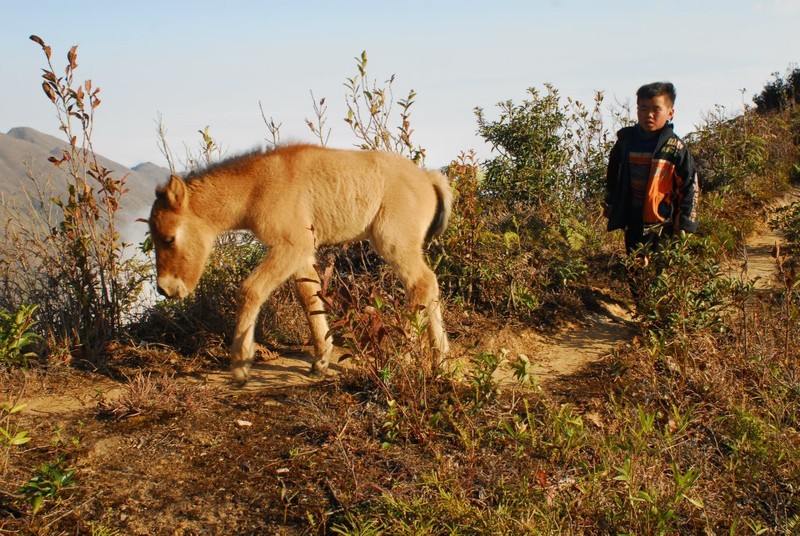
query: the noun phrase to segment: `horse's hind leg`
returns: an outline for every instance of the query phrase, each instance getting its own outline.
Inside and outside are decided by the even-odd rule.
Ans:
[[[329,328],[325,315],[324,305],[319,295],[321,288],[318,274],[311,262],[295,274],[295,281],[298,294],[306,316],[311,333],[314,349],[315,361],[312,366],[312,372],[319,374],[324,374],[329,365],[332,351],[332,339],[329,335]]]
[[[396,248],[382,248],[378,244],[379,253],[393,268],[402,282],[406,291],[408,304],[414,307],[424,307],[422,312],[427,322],[427,334],[436,356],[437,364],[446,356],[450,346],[443,326],[442,311],[440,300],[438,283],[435,274],[427,265],[420,250],[407,248],[400,250]]]
[[[438,354],[438,361],[442,360],[450,350],[447,336],[443,326],[442,309],[437,278],[421,257],[418,266],[419,276],[405,284],[410,296],[411,305],[420,305],[425,307],[424,312],[428,321],[428,336],[432,345],[434,352]]]
[[[237,321],[231,348],[231,364],[234,380],[243,385],[247,380],[255,351],[254,338],[255,326],[261,307],[275,289],[279,285],[303,266],[309,263],[309,259],[313,259],[313,253],[297,248],[274,246],[266,257],[248,277],[240,288]]]

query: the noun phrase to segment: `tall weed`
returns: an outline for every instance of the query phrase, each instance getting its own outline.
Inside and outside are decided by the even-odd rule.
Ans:
[[[424,164],[425,149],[418,145],[412,140],[411,109],[415,101],[416,93],[412,88],[406,97],[395,101],[393,85],[396,76],[392,75],[382,86],[369,77],[367,69],[368,60],[366,50],[356,60],[357,74],[345,81],[347,110],[345,121],[359,142],[359,148],[366,150],[383,150],[403,155],[420,165]],[[319,119],[316,127],[307,121],[313,132],[323,139],[323,110],[315,105],[316,114]],[[392,126],[394,104],[399,107],[400,117],[400,125]]]
[[[3,242],[4,274],[3,299],[12,306],[29,303],[38,305],[39,326],[56,347],[65,346],[88,361],[96,363],[102,360],[105,344],[120,334],[132,311],[148,273],[146,264],[131,254],[117,231],[117,217],[125,191],[125,177],[119,178],[100,164],[92,146],[95,111],[101,103],[99,89],[89,79],[79,84],[75,78],[77,67],[77,46],[69,49],[64,75],[59,75],[52,62],[52,50],[40,37],[30,36],[44,51],[46,62],[42,85],[45,95],[55,108],[61,131],[65,134],[69,147],[50,159],[55,169],[54,179],[65,184],[50,191],[39,178],[30,176],[35,191],[23,199],[25,206],[5,206],[10,212]],[[7,256],[5,249],[16,250]]]

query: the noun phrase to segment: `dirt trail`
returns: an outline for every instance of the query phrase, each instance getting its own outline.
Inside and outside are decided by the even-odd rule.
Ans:
[[[795,186],[784,196],[776,200],[764,209],[764,216],[758,220],[754,233],[748,238],[745,248],[737,258],[732,259],[728,272],[732,277],[740,277],[745,281],[753,281],[756,289],[765,289],[775,286],[776,264],[772,254],[775,246],[781,244],[782,240],[781,233],[771,229],[768,223],[770,211],[800,201],[800,187]]]
[[[558,378],[574,374],[591,363],[608,355],[620,344],[630,341],[635,334],[635,326],[629,311],[608,304],[604,304],[602,313],[591,313],[580,325],[562,332],[554,338],[545,340],[542,347],[536,354],[536,362],[539,368],[534,375],[542,384]]]
[[[530,328],[519,329],[505,328],[487,335],[478,345],[478,350],[499,353],[508,350],[508,359],[514,359],[521,354],[527,355],[533,367],[532,373],[539,383],[544,384],[574,374],[611,353],[617,346],[631,340],[635,333],[635,325],[628,310],[609,302],[599,302],[597,307],[579,322],[569,326],[555,336],[547,337]],[[308,374],[312,358],[308,352],[296,352],[279,355],[274,354],[267,360],[256,363],[251,370],[251,379],[243,389],[233,386],[229,372],[213,371],[189,377],[191,381],[207,383],[223,389],[241,392],[253,392],[305,385],[320,381],[319,377]],[[44,415],[66,413],[97,404],[100,398],[115,398],[122,390],[122,385],[96,375],[71,386],[68,393],[51,393],[20,400],[26,405],[26,412]],[[774,283],[775,264],[772,254],[773,248],[782,238],[762,220],[739,259],[733,259],[727,273],[733,276],[756,281],[756,288],[764,288]],[[776,207],[800,200],[800,188],[795,188],[775,203]],[[509,385],[514,381],[509,367],[497,371],[496,377],[502,385]],[[453,344],[454,355],[464,358],[476,348],[465,349]],[[337,375],[348,362],[337,364],[334,359],[330,373]]]

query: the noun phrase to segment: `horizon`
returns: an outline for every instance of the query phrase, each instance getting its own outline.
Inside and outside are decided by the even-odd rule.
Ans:
[[[778,72],[781,76],[797,62],[796,26],[800,19],[800,0],[734,1],[721,10],[702,2],[677,1],[641,9],[641,4],[618,1],[603,3],[558,1],[483,3],[406,1],[400,14],[393,6],[355,1],[336,6],[316,0],[298,6],[284,2],[231,1],[223,12],[210,1],[161,3],[149,0],[131,6],[79,1],[65,15],[52,0],[30,4],[21,0],[4,2],[6,14],[0,24],[0,41],[6,54],[0,73],[5,82],[0,103],[0,133],[15,127],[28,127],[61,138],[54,109],[41,90],[41,68],[46,66],[40,47],[28,39],[34,33],[52,46],[55,69],[63,69],[68,48],[78,44],[77,82],[89,79],[101,90],[93,141],[96,152],[129,168],[147,162],[169,167],[158,148],[157,121],[162,118],[170,147],[180,162],[184,153],[200,145],[199,131],[206,127],[228,157],[267,144],[268,132],[258,107],[280,124],[283,142],[315,142],[304,120],[314,118],[312,100],[326,99],[331,147],[352,148],[356,141],[345,122],[344,80],[356,74],[356,56],[368,52],[368,76],[379,83],[394,75],[395,103],[413,89],[417,93],[411,116],[414,141],[427,150],[427,167],[445,166],[462,151],[475,150],[482,161],[493,155],[478,134],[474,108],[483,108],[489,120],[497,117],[496,103],[508,100],[521,103],[530,87],[543,93],[545,84],[553,84],[564,103],[568,97],[590,105],[597,90],[605,94],[604,113],[615,105],[633,102],[638,86],[654,80],[671,80],[677,87],[675,126],[681,136],[693,131],[718,107],[726,114],[739,114]],[[400,123],[396,104],[391,123]]]

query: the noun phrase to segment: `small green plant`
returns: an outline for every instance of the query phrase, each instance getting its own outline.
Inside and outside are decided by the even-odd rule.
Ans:
[[[557,409],[547,408],[542,417],[543,422],[539,425],[544,428],[540,440],[542,445],[549,452],[551,459],[560,460],[571,460],[577,455],[579,450],[585,443],[588,437],[588,433],[582,417],[572,404],[562,404]]]
[[[510,361],[509,365],[516,380],[521,384],[536,387],[537,381],[533,373],[533,367],[528,356],[524,354],[519,354],[517,359]]]
[[[621,496],[615,497],[625,527],[630,533],[669,534],[677,529],[680,518],[678,511],[683,500],[702,510],[702,502],[686,494],[694,486],[700,475],[698,470],[692,468],[682,473],[674,462],[670,465],[673,478],[673,488],[671,493],[648,487],[641,474],[644,469],[628,457],[622,465],[614,468],[617,474],[613,479],[623,484],[625,492]]]
[[[478,411],[487,404],[495,400],[497,396],[497,382],[493,376],[496,371],[507,362],[504,356],[500,357],[493,353],[485,352],[481,352],[470,357],[468,367],[467,380],[471,387],[473,393],[472,406],[472,411]]]
[[[0,444],[10,447],[23,445],[29,442],[31,438],[26,430],[18,430],[11,425],[11,416],[25,408],[25,404],[14,404],[16,405],[3,404],[0,408],[0,416],[3,416],[2,424],[0,424]]]
[[[0,307],[0,362],[8,367],[17,366],[26,366],[29,360],[37,355],[33,352],[27,351],[25,349],[42,338],[33,330],[37,322],[33,318],[38,306],[34,305],[22,305],[13,313]]]
[[[30,502],[34,516],[41,508],[45,500],[50,499],[56,499],[58,495],[63,489],[74,485],[75,469],[66,467],[66,461],[64,457],[58,457],[54,462],[42,464],[39,468],[37,468],[34,475],[20,490],[22,495]]]
[[[401,431],[402,421],[403,421],[402,414],[395,400],[387,400],[388,408],[386,414],[386,419],[382,426],[384,433],[384,440],[381,444],[381,447],[385,449],[390,447],[397,439]]]
[[[123,536],[121,532],[118,530],[110,528],[100,523],[95,523],[90,523],[91,531],[91,536]]]
[[[281,503],[283,506],[283,525],[286,526],[287,521],[290,508],[295,502],[296,498],[299,493],[298,491],[291,492],[286,482],[282,477],[278,477],[279,490],[279,495]]]

